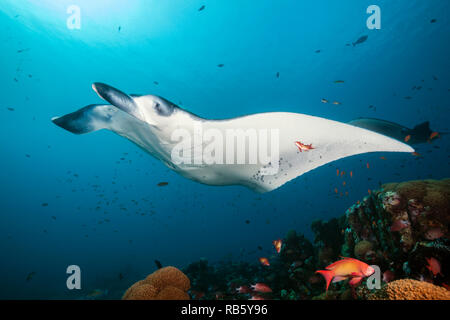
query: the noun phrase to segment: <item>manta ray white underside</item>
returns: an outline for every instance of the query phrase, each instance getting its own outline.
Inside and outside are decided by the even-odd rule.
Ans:
[[[107,85],[97,83],[92,86],[99,96],[111,103],[111,105],[91,105],[62,117],[51,119],[56,125],[77,134],[85,133],[101,129],[108,129],[130,140],[164,163],[170,168],[187,178],[209,185],[242,185],[258,192],[268,192],[305,173],[330,162],[349,156],[371,152],[415,152],[412,147],[399,141],[372,131],[335,121],[303,114],[283,112],[260,113],[226,120],[209,120],[198,117],[176,106],[163,98],[149,95],[145,96],[129,96]],[[278,132],[278,157],[269,163],[259,161],[255,163],[228,164],[214,163],[204,158],[202,163],[174,163],[172,151],[179,141],[173,141],[172,132],[180,129],[193,134],[199,126],[205,131],[221,132],[225,137],[228,130],[251,130],[273,132]],[[311,149],[301,150],[294,142],[311,145]],[[192,148],[197,150],[201,150],[209,144],[202,142],[202,148]],[[193,157],[200,156],[194,152]],[[251,149],[247,149],[247,156]],[[203,158],[208,156],[202,153]]]

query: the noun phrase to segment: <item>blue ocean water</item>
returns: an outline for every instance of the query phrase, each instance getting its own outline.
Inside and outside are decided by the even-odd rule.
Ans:
[[[349,1],[278,1],[136,0],[126,1],[96,0],[1,0],[0,5],[1,69],[0,135],[2,150],[0,236],[0,299],[45,298],[82,298],[95,289],[119,292],[155,269],[154,259],[180,268],[204,256],[211,262],[224,259],[257,261],[259,245],[266,252],[273,252],[271,242],[293,228],[311,238],[310,224],[314,220],[340,216],[352,204],[383,183],[408,180],[449,177],[449,138],[445,135],[433,142],[415,146],[420,157],[402,153],[374,153],[345,158],[307,173],[269,193],[259,194],[240,186],[220,187],[206,186],[181,177],[128,141],[105,130],[79,136],[67,133],[49,120],[101,100],[90,87],[94,81],[106,82],[125,92],[160,95],[205,118],[228,118],[267,111],[290,111],[346,122],[358,117],[377,117],[412,127],[428,119],[434,131],[449,132],[450,48],[449,0]],[[69,291],[66,286],[66,267],[75,264],[82,269],[82,290]],[[369,30],[366,25],[368,5],[381,7],[381,29]],[[81,8],[81,29],[67,28],[67,8],[72,5]],[[352,172],[354,177],[344,179],[336,176],[336,169]],[[352,46],[363,35],[369,36],[365,42]],[[321,103],[324,98],[341,104]],[[160,181],[168,182],[168,186],[158,187]]]

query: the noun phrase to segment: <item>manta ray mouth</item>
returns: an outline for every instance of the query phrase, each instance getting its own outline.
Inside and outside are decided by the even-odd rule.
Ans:
[[[139,118],[138,109],[132,97],[128,95],[113,87],[103,83],[96,82],[92,84],[92,88],[97,94],[100,98],[106,101],[125,112],[126,112]]]

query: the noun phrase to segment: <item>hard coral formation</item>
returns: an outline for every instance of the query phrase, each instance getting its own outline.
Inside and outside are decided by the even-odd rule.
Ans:
[[[175,267],[167,266],[169,267],[162,268],[149,275],[146,279],[138,281],[129,288],[122,297],[123,300],[188,300],[190,295],[186,294],[190,287],[190,279],[182,272]]]
[[[381,298],[383,291],[385,296],[394,299],[406,298],[428,299],[449,295],[440,289],[450,283],[450,242],[449,238],[450,212],[450,179],[440,180],[413,181],[385,184],[382,189],[373,191],[359,202],[350,207],[343,216],[325,221],[317,220],[312,223],[311,228],[314,233],[314,243],[310,242],[305,236],[290,230],[283,239],[283,248],[279,254],[269,257],[270,266],[261,266],[255,257],[255,263],[223,261],[211,266],[207,260],[203,259],[190,265],[184,270],[191,280],[193,289],[201,299],[250,299],[253,293],[239,293],[235,290],[262,281],[272,289],[272,293],[264,298],[291,300],[304,299],[358,299]],[[323,279],[314,272],[324,268],[332,262],[336,261],[340,256],[356,258],[370,265],[378,266],[381,272],[380,277],[385,285],[382,290],[369,289],[364,280],[358,288],[351,288],[347,281],[333,283],[326,295]],[[434,267],[430,268],[429,261],[433,261]],[[441,272],[431,272],[438,267]]]
[[[450,291],[442,287],[431,284],[427,282],[408,279],[403,279],[390,282],[388,283],[374,293],[368,296],[368,300],[450,300]]]

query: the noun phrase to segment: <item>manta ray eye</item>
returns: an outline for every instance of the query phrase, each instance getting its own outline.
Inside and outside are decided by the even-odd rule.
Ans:
[[[154,107],[157,113],[162,116],[170,116],[173,111],[173,107],[164,103],[162,103],[155,101],[154,103]]]

